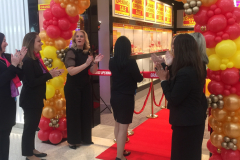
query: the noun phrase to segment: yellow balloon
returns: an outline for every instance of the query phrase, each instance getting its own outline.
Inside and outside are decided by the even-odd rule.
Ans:
[[[221,143],[223,142],[224,136],[223,134],[219,134],[214,131],[214,133],[213,131],[210,137],[210,140],[212,144],[216,147],[221,148]]]
[[[56,51],[58,50],[54,47],[52,46],[48,46],[44,48],[46,49],[43,50],[44,57],[45,57],[49,59],[49,58],[54,59],[58,58],[57,57]]]
[[[51,80],[51,84],[55,89],[59,89],[63,87],[64,85],[64,81],[63,77],[57,76],[59,77],[55,77]]]
[[[208,98],[210,95],[210,93],[208,89],[208,84],[209,84],[211,80],[210,79],[206,79],[205,92],[205,94]]]
[[[236,53],[237,49],[237,47],[235,43],[233,42],[235,41],[229,40],[224,40],[222,41],[216,45],[216,46],[215,50],[217,55],[221,58],[230,58]]]
[[[230,138],[236,138],[240,136],[240,124],[238,123],[226,122],[225,124],[224,122],[223,129],[224,134]]]
[[[212,109],[212,114],[215,120],[216,119],[217,121],[221,121],[225,120],[225,118],[227,114],[227,112],[225,110],[221,109],[217,109],[219,108],[215,109]]]
[[[237,47],[237,50],[240,50],[240,37],[236,38],[238,39],[233,40],[235,43]]]
[[[208,68],[214,71],[216,71],[220,70],[221,60],[218,55],[214,54],[210,56],[209,57],[209,61]]]
[[[46,98],[48,99],[52,98],[55,94],[55,88],[51,85],[47,84],[46,87]]]
[[[231,58],[231,60],[233,63],[235,68],[236,68],[240,69],[240,51],[238,50],[235,55]]]
[[[46,46],[45,42],[44,41],[40,41],[44,44],[42,45],[42,49],[43,51]]]
[[[219,0],[201,0],[202,4],[202,6],[209,7],[217,2]]]
[[[238,96],[234,94],[224,97],[223,102],[224,100],[224,109],[228,110],[229,111],[235,111],[239,109],[240,107],[240,101]]]
[[[220,67],[221,70],[225,70],[227,67],[227,65],[223,64],[221,64]]]
[[[54,68],[58,67],[58,69],[62,69],[64,67],[64,63],[60,60],[61,59],[55,58],[52,63],[52,67]]]
[[[207,56],[209,57],[210,55],[217,54],[215,52],[215,48],[207,48],[206,51]]]
[[[233,68],[234,67],[234,63],[233,62],[229,62],[228,64],[227,62],[227,68]]]

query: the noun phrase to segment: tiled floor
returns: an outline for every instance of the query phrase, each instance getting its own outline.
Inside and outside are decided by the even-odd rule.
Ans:
[[[93,135],[93,139],[94,145],[82,146],[76,150],[69,149],[67,142],[64,142],[58,145],[52,145],[43,143],[38,139],[36,134],[36,147],[39,151],[46,152],[48,155],[46,159],[49,160],[95,160],[97,156],[113,144],[114,132],[113,134],[114,126],[114,120],[112,114],[108,113],[103,113],[101,117],[102,124],[95,127],[92,131]],[[22,129],[18,128],[13,128],[11,135],[10,154],[10,160],[25,160],[25,157],[22,157],[21,152],[21,143]],[[130,125],[131,130],[136,127],[147,119],[146,117],[150,112],[150,98],[146,107],[146,108],[142,114],[138,115],[134,115],[133,120],[133,124]],[[202,160],[209,160],[209,153],[207,147],[206,149],[206,144],[209,138],[209,132],[207,132],[207,124],[206,126],[205,133],[203,143],[202,156]],[[141,94],[144,96],[138,96],[142,93],[138,93],[136,100],[136,110],[140,110],[145,99],[146,98],[145,93]],[[156,101],[159,102],[160,96],[162,92],[161,89],[156,87],[155,92],[156,97]],[[154,109],[155,113],[161,109],[156,107]],[[130,139],[131,141],[131,136]]]

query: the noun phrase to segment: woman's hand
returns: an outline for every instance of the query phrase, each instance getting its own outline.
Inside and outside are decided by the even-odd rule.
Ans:
[[[165,55],[166,63],[168,66],[171,66],[173,61],[173,56],[168,50]]]
[[[63,69],[59,69],[55,68],[49,71],[49,72],[53,78],[61,75],[64,71]]]
[[[11,55],[11,64],[16,67],[17,67],[17,66],[20,62],[20,51],[19,53],[16,49],[16,53],[13,55]]]
[[[20,63],[21,63],[27,52],[28,48],[27,49],[24,45],[24,48],[23,46],[20,52]]]
[[[103,59],[104,55],[102,55],[101,53],[95,57],[94,62],[95,64],[99,62]]]
[[[88,58],[85,63],[88,67],[92,62],[93,60],[93,56],[88,56]]]
[[[158,62],[156,66],[157,70],[155,70],[157,75],[158,76],[160,80],[168,80],[169,78],[169,72],[166,65],[165,70],[163,69],[161,64],[159,63]]]
[[[161,56],[157,56],[154,52],[152,55],[151,53],[151,58],[155,65],[157,64],[155,63],[161,63],[159,64],[164,63],[165,63],[164,57],[163,59]]]

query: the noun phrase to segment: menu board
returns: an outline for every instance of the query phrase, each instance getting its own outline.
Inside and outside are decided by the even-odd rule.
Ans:
[[[130,0],[115,0],[115,12],[113,12],[117,15],[121,15],[125,16],[130,17]]]
[[[165,24],[172,25],[172,7],[171,7],[167,5],[165,5],[165,16],[164,14],[165,20]]]
[[[183,26],[195,26],[196,22],[194,20],[193,15],[187,15],[184,11],[183,13]]]
[[[156,22],[159,23],[164,23],[164,4],[157,1],[156,4]]]
[[[132,18],[135,18],[144,19],[144,0],[132,0]]]
[[[155,0],[146,0],[145,3],[145,20],[150,21],[156,22],[155,21]]]

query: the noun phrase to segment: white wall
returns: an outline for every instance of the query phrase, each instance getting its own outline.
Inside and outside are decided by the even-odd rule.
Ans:
[[[103,54],[104,56],[103,60],[99,63],[99,69],[109,69],[110,49],[110,37],[109,18],[109,0],[99,0],[97,1],[98,11],[98,21],[101,21],[101,24],[100,29],[98,33],[99,47],[99,53]],[[100,89],[100,94],[101,98],[105,101],[107,105],[110,105],[110,77],[108,76],[101,76],[99,77]],[[104,107],[105,108],[104,104],[101,100],[100,105],[101,111]]]
[[[28,0],[0,0],[0,32],[4,33],[7,41],[8,45],[6,49],[6,53],[10,53],[14,54],[15,53],[15,49],[21,49],[22,43],[23,37],[24,39],[25,34],[29,32],[29,28],[28,7]],[[22,110],[19,106],[19,95],[17,98],[17,113],[16,122],[19,123],[23,123],[23,114]]]

